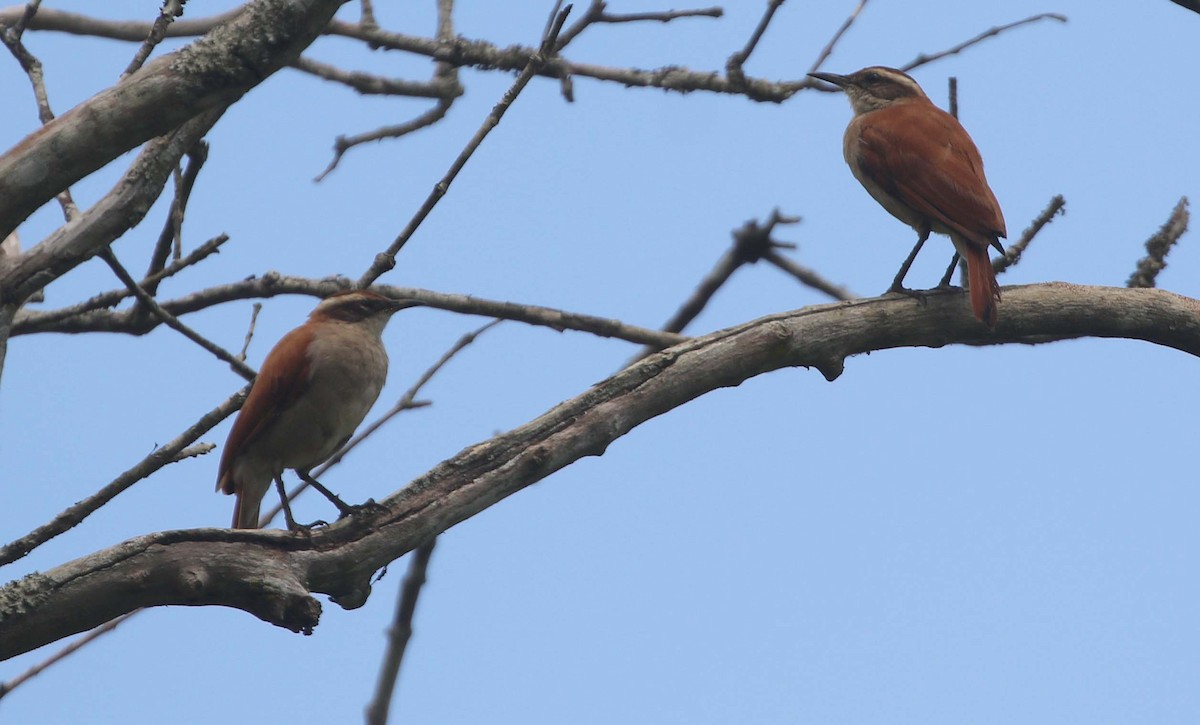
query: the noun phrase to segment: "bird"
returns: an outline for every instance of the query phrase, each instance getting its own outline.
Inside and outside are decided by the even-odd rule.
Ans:
[[[989,246],[1005,253],[1000,239],[1007,236],[1002,210],[986,179],[981,156],[971,137],[956,118],[935,105],[911,76],[894,68],[871,66],[847,75],[819,72],[807,74],[843,89],[855,114],[844,134],[843,154],[855,178],[885,210],[914,229],[920,238],[887,291],[915,294],[903,287],[904,277],[931,231],[949,236],[957,252],[938,287],[947,287],[959,257],[965,260],[973,316],[991,328],[995,327],[1001,293],[988,253]]]
[[[329,458],[346,443],[379,396],[386,378],[389,360],[380,336],[391,316],[398,310],[422,304],[415,300],[390,298],[368,290],[350,290],[329,295],[316,306],[305,323],[285,334],[265,358],[229,434],[218,466],[217,491],[236,495],[232,527],[237,528],[258,528],[260,505],[274,480],[284,501],[284,512],[289,530],[309,528],[296,525],[287,505],[282,479],[283,470],[290,469],[333,501],[343,516],[354,511],[310,476],[310,470]]]

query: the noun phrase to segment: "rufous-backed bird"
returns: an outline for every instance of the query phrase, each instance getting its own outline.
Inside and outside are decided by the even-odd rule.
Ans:
[[[959,256],[966,261],[972,313],[990,328],[996,325],[1000,289],[988,254],[989,245],[1004,253],[1000,238],[1006,237],[1005,222],[999,205],[985,178],[982,159],[975,144],[958,120],[932,103],[914,79],[899,70],[875,65],[845,76],[829,73],[812,73],[808,75],[839,86],[847,94],[855,115],[844,133],[843,154],[855,177],[881,206],[919,233],[918,241],[896,276],[889,291],[906,292],[902,280],[931,231],[950,236],[957,252],[939,287],[947,284]]]
[[[289,468],[332,500],[343,515],[352,510],[311,477],[310,470],[330,457],[346,443],[376,401],[387,377],[388,357],[380,336],[393,312],[420,304],[414,300],[395,300],[370,291],[354,290],[333,294],[319,303],[304,324],[287,333],[266,356],[229,434],[218,468],[217,491],[236,495],[233,523],[234,528],[258,528],[260,505],[274,480],[283,496],[282,472]],[[289,529],[295,527],[287,507]]]

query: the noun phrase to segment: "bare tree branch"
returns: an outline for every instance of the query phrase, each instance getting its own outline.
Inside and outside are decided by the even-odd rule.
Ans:
[[[766,8],[755,29],[742,49],[730,55],[726,63],[726,76],[730,81],[740,84],[746,84],[747,80],[743,67],[761,39],[774,16],[785,0],[768,0]]]
[[[868,0],[861,0],[858,4],[821,51],[810,68],[808,72],[811,73],[820,69],[824,63],[832,53],[837,44],[854,23],[857,19],[866,5]]]
[[[153,23],[141,20],[120,21],[100,19],[85,15],[43,7],[27,24],[29,29],[39,31],[54,31],[75,35],[96,37],[129,42],[142,42],[153,29]],[[243,6],[215,16],[190,20],[180,20],[169,25],[164,36],[172,38],[200,36],[241,15],[247,8]],[[25,12],[22,6],[0,9],[0,26],[16,23]]]
[[[0,567],[18,560],[40,545],[76,526],[102,506],[139,481],[145,479],[161,468],[175,461],[181,452],[239,408],[249,390],[248,385],[207,413],[177,437],[165,445],[158,447],[150,454],[91,496],[74,504],[59,514],[51,521],[35,529],[27,535],[0,548]]]
[[[1000,26],[993,27],[964,42],[958,44],[948,49],[931,54],[921,53],[911,61],[900,67],[901,70],[908,71],[946,57],[960,53],[973,46],[1013,28],[1045,20],[1054,20],[1064,24],[1069,21],[1065,15],[1054,13],[1042,13]]]
[[[81,303],[54,310],[44,311],[38,319],[42,325],[51,325],[56,321],[70,318],[94,310],[112,307],[133,294],[127,287],[98,294]],[[145,288],[149,288],[187,268],[198,263],[212,254],[216,253],[229,238],[225,233],[203,243],[186,256],[159,272],[143,279],[141,285]]]
[[[149,57],[155,47],[165,38],[167,29],[176,17],[182,16],[186,0],[163,0],[163,4],[158,15],[153,23],[150,31],[134,57],[121,75],[121,79],[123,80],[141,68]]]
[[[176,174],[175,192],[168,215],[154,249],[145,277],[151,279],[164,268],[173,248],[181,245],[181,229],[188,201],[200,171],[207,160],[209,148],[207,143],[201,140],[186,152],[188,163],[183,174],[178,174],[178,167],[174,170]],[[158,278],[145,287],[151,296],[157,292]]]
[[[1021,256],[1030,243],[1041,230],[1045,226],[1057,216],[1065,212],[1065,199],[1060,195],[1055,195],[1049,202],[1047,206],[1030,224],[1022,233],[1018,240],[1008,245],[1005,254],[993,261],[993,268],[997,276],[1019,262]]]
[[[95,254],[131,227],[137,224],[161,192],[166,180],[184,152],[210,129],[225,109],[220,108],[208,111],[186,123],[175,132],[146,145],[117,186],[72,224],[62,227],[44,241],[6,265],[0,265],[0,301],[13,300],[17,304]],[[0,343],[0,369],[4,364],[4,346]],[[0,337],[5,339],[9,331],[0,324]]]
[[[461,86],[451,85],[437,80],[425,82],[391,78],[358,71],[347,71],[332,65],[302,57],[292,64],[292,68],[328,81],[345,85],[363,95],[386,95],[440,99],[448,101],[461,96],[463,92]]]
[[[1138,263],[1136,269],[1127,282],[1127,286],[1133,288],[1155,288],[1157,275],[1166,265],[1165,258],[1170,250],[1186,231],[1190,217],[1187,197],[1182,197],[1173,210],[1169,218],[1157,232],[1146,241],[1145,246],[1147,254]]]
[[[9,694],[18,687],[52,666],[94,641],[101,636],[115,630],[121,624],[142,610],[137,610],[106,623],[89,631],[71,643],[61,648],[53,654],[12,679],[0,684],[0,699]]]
[[[344,0],[254,0],[235,19],[214,29],[204,39],[153,61],[131,77],[84,102],[42,127],[0,158],[0,238],[9,233],[30,214],[65,188],[137,145],[175,129],[197,115],[230,104],[280,68],[296,59],[327,25]],[[48,14],[40,11],[31,22],[31,28]]]
[[[689,341],[639,362],[521,427],[464,450],[389,496],[380,511],[348,519],[306,537],[279,531],[203,529],[144,535],[0,588],[0,659],[8,658],[97,625],[141,607],[172,604],[232,606],[291,631],[312,632],[322,609],[311,593],[328,593],[341,607],[361,607],[370,593],[372,573],[435,535],[586,456],[600,456],[610,444],[640,424],[713,390],[737,385],[760,374],[787,367],[815,367],[830,381],[842,375],[846,357],[877,350],[916,346],[1026,344],[1084,337],[1118,337],[1143,340],[1200,356],[1200,302],[1161,290],[1094,287],[1054,283],[1006,288],[1006,313],[993,332],[976,322],[961,291],[929,296],[923,305],[894,297],[842,302],[773,315]]]
[[[107,263],[114,273],[139,301],[140,305],[168,326],[226,363],[236,372],[247,380],[253,380],[256,372],[228,351],[203,337],[161,307],[154,298],[141,288],[119,261],[110,248],[102,248],[98,255]]]
[[[764,253],[762,258],[793,277],[802,284],[817,290],[836,300],[847,300],[856,299],[860,297],[844,286],[831,282],[811,268],[801,265],[772,249]]]
[[[413,622],[417,602],[426,579],[428,565],[436,543],[435,538],[418,547],[412,554],[409,567],[400,589],[393,621],[388,631],[388,645],[383,659],[375,693],[366,710],[366,722],[370,725],[386,725],[393,693],[407,645],[413,633]]]
[[[350,149],[363,144],[390,138],[397,138],[417,131],[435,124],[445,116],[452,104],[451,100],[440,100],[433,108],[405,123],[380,128],[370,132],[352,136],[340,136],[335,140],[334,155],[329,164],[313,181],[320,182],[336,169],[343,155]]]
[[[551,16],[552,21],[542,41],[540,52],[530,57],[528,64],[485,119],[482,125],[459,154],[446,173],[435,185],[421,206],[400,234],[387,250],[377,255],[370,266],[357,282],[360,287],[366,287],[395,266],[395,257],[447,191],[459,173],[490,132],[499,124],[508,109],[533,77],[536,72],[551,56],[556,46],[558,35],[569,12],[568,8]]]
[[[39,119],[43,126],[51,122],[55,117],[51,109],[45,85],[43,67],[40,61],[28,51],[21,39],[23,31],[27,24],[34,16],[40,4],[39,0],[27,5],[21,19],[11,28],[6,28],[0,25],[0,39],[18,61],[31,83],[35,98]],[[69,188],[63,188],[56,196],[63,210],[65,220],[69,222],[78,217],[78,210],[74,202]]]
[[[627,324],[614,319],[538,306],[482,299],[477,297],[378,284],[375,289],[393,297],[419,299],[425,306],[449,311],[516,321],[550,328],[558,331],[573,330],[635,343],[667,347],[681,341],[686,337]],[[275,297],[282,294],[299,294],[321,297],[350,288],[351,283],[344,278],[309,279],[269,273],[260,277],[208,288],[174,300],[159,302],[164,309],[177,317],[229,301]],[[141,335],[153,330],[161,321],[130,311],[93,310],[64,318],[58,311],[45,312],[20,310],[12,334],[106,332]]]

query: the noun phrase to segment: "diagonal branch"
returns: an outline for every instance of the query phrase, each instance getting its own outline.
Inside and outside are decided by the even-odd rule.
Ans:
[[[197,115],[232,103],[279,69],[297,58],[327,25],[344,0],[254,0],[238,16],[187,47],[154,60],[128,79],[103,91],[42,127],[0,158],[0,239],[62,190],[134,147],[175,129]],[[33,28],[47,13],[38,13],[30,23]]]
[[[109,248],[103,248],[98,255],[107,263],[117,277],[136,297],[140,305],[168,326],[226,363],[236,372],[244,378],[252,381],[255,376],[255,371],[238,358],[193,330],[161,307],[155,299],[139,286]]]
[[[691,340],[635,364],[520,427],[473,446],[428,471],[383,501],[382,510],[340,522],[307,536],[278,531],[211,529],[161,532],[139,537],[0,588],[0,659],[8,658],[102,623],[140,607],[172,604],[228,606],[243,609],[270,623],[298,632],[311,632],[320,620],[320,605],[311,594],[328,593],[343,607],[361,606],[368,598],[375,571],[445,530],[584,457],[602,455],[607,446],[645,422],[712,391],[738,385],[755,376],[790,367],[814,367],[832,382],[843,373],[846,357],[878,350],[953,345],[1031,344],[1084,337],[1136,338],[1200,356],[1200,302],[1161,290],[1079,286],[1053,283],[1006,288],[1006,314],[993,332],[974,320],[967,298],[959,291],[929,296],[924,305],[893,297],[841,302],[777,314]]]
[[[500,123],[507,110],[532,79],[539,68],[543,67],[554,52],[559,34],[569,12],[569,7],[559,12],[557,4],[549,26],[544,35],[539,52],[531,56],[524,69],[485,119],[483,123],[457,157],[443,177],[435,185],[420,207],[393,243],[383,252],[377,255],[370,266],[359,279],[358,286],[367,287],[383,274],[394,268],[396,255],[416,231],[447,191],[459,173],[492,130]]]
[[[1187,230],[1190,217],[1187,197],[1182,197],[1174,208],[1170,216],[1160,229],[1145,242],[1146,255],[1138,263],[1136,269],[1127,282],[1127,287],[1146,288],[1155,288],[1157,275],[1167,266],[1164,258]]]
[[[205,433],[210,430],[239,408],[249,390],[247,386],[203,416],[175,439],[160,447],[92,495],[74,504],[59,514],[51,521],[35,529],[27,535],[0,548],[0,567],[9,564],[23,557],[35,548],[74,527],[113,498],[163,467],[177,460],[178,455]]]
[[[1045,20],[1054,20],[1061,23],[1068,23],[1068,18],[1064,15],[1056,13],[1041,13],[1007,24],[993,27],[965,41],[945,50],[929,54],[921,53],[911,61],[899,68],[906,72],[949,56],[958,54],[971,47],[1011,29]]]
[[[1048,203],[1047,207],[1035,218],[1016,241],[1008,245],[1005,254],[1001,257],[993,261],[994,272],[998,275],[1017,264],[1025,250],[1040,231],[1044,227],[1065,209],[1065,198],[1061,195],[1055,195]]]
[[[373,699],[367,707],[366,718],[367,725],[386,725],[393,693],[407,645],[413,633],[413,620],[419,595],[425,582],[428,565],[436,543],[436,537],[418,547],[412,554],[408,570],[401,586],[393,621],[388,631],[388,643]]]

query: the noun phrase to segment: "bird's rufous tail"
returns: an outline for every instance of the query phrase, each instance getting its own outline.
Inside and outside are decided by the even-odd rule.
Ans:
[[[966,248],[966,257],[970,298],[973,312],[976,317],[990,328],[994,328],[997,320],[997,306],[1001,298],[1000,288],[986,247],[980,247],[973,245],[962,245]]]

